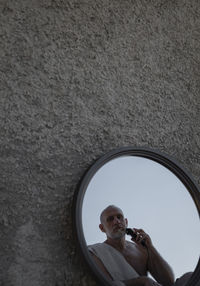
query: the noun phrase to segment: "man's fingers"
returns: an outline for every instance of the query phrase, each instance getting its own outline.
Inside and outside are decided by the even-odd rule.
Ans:
[[[135,239],[132,240],[135,241],[139,243],[144,240],[147,236],[146,235],[142,235],[138,232],[137,231]]]
[[[151,240],[150,239],[149,235],[145,233],[143,229],[141,229],[133,228],[133,230],[135,234],[135,238],[132,238],[131,240],[139,244],[143,244],[143,246],[145,242],[146,244],[146,242]]]
[[[136,241],[140,241],[145,237],[147,237],[147,235],[144,231],[143,229],[137,229],[135,228],[133,229],[136,235]]]
[[[135,230],[137,232],[143,232],[144,234],[144,230],[142,229],[133,228],[133,230]]]

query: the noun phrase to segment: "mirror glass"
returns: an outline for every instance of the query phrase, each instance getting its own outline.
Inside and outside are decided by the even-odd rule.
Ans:
[[[198,262],[200,250],[199,244],[200,238],[199,217],[197,209],[190,194],[179,178],[167,168],[155,161],[144,157],[136,156],[121,156],[111,160],[105,164],[97,171],[88,184],[83,200],[82,211],[82,223],[85,241],[87,245],[105,241],[106,237],[100,230],[98,226],[100,222],[99,217],[103,209],[110,205],[115,205],[121,208],[124,213],[125,218],[127,218],[129,227],[143,228],[145,232],[149,234],[155,247],[166,261],[170,264],[174,272],[176,278],[180,277],[183,273],[194,270]],[[126,240],[130,240],[128,235]]]

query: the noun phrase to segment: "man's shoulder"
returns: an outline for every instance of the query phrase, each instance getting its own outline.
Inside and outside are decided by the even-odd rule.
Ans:
[[[98,257],[99,257],[104,254],[106,253],[104,252],[109,252],[108,245],[105,243],[94,243],[96,244],[89,245],[87,246],[90,253],[97,256]]]
[[[136,245],[136,243],[131,241],[126,240],[126,242],[125,240],[126,246],[131,247],[135,247]]]
[[[87,249],[96,249],[105,248],[105,246],[106,244],[102,242],[103,243],[97,243],[86,246],[89,248]]]
[[[88,247],[93,246],[105,244],[102,242],[99,243],[95,243],[95,244],[88,245]]]
[[[129,251],[133,251],[137,253],[144,253],[142,254],[147,255],[148,253],[147,248],[143,246],[140,244],[138,244],[134,242],[126,241],[127,249]]]

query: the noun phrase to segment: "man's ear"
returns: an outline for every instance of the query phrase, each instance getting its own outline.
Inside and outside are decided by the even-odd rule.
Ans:
[[[102,232],[106,232],[105,231],[103,224],[99,224],[99,227]]]
[[[128,227],[128,221],[126,217],[125,219],[126,227]]]

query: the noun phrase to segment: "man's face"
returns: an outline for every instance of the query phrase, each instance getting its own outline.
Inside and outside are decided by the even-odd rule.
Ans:
[[[118,239],[122,238],[125,234],[125,229],[127,226],[127,219],[125,219],[123,213],[119,208],[111,207],[106,210],[103,215],[103,220],[101,224],[99,226],[101,230],[101,231],[106,233],[107,237],[114,239]]]

